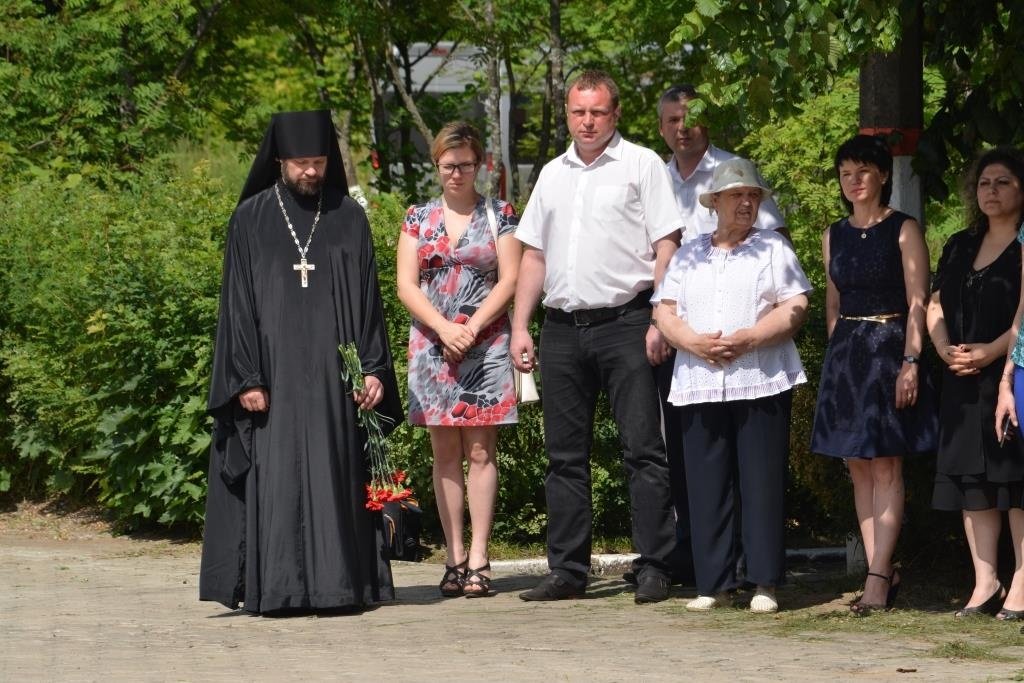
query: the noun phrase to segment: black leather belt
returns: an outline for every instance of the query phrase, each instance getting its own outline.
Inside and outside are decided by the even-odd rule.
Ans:
[[[582,309],[570,312],[563,311],[555,308],[545,307],[546,318],[559,323],[571,324],[577,327],[585,327],[602,323],[615,319],[627,312],[644,308],[651,308],[650,299],[653,294],[653,289],[648,289],[638,294],[635,298],[620,306],[589,309]]]

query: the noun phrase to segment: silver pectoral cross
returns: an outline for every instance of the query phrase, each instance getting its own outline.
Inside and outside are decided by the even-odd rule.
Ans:
[[[301,287],[308,288],[308,271],[312,271],[315,270],[315,265],[307,262],[306,258],[301,258],[299,263],[293,265],[293,270],[301,272]]]

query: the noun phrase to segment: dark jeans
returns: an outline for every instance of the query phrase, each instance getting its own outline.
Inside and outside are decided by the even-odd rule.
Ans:
[[[593,437],[593,418],[600,390],[606,390],[623,447],[625,467],[630,491],[633,539],[638,554],[637,568],[641,573],[650,571],[669,576],[669,558],[675,544],[668,466],[660,426],[659,398],[653,372],[646,358],[644,342],[650,319],[650,309],[643,308],[624,313],[615,319],[584,327],[546,318],[541,334],[540,349],[543,367],[545,444],[550,458],[545,482],[548,513],[548,559],[551,570],[580,587],[585,585],[590,566],[592,531],[590,453]]]
[[[682,407],[682,425],[697,587],[700,594],[709,595],[738,587],[736,564],[740,549],[736,541],[736,526],[741,525],[742,549],[746,557],[747,580],[757,585],[775,586],[784,578],[785,564],[784,529],[784,503],[787,469],[792,392],[787,391],[777,395],[751,400],[696,404]]]
[[[669,469],[672,499],[675,515],[676,546],[671,556],[670,561],[672,575],[681,579],[687,583],[694,577],[693,556],[691,542],[690,521],[684,461],[681,419],[681,407],[670,404],[667,400],[671,386],[676,350],[672,349],[668,359],[654,368],[655,376],[661,400],[662,423]]]

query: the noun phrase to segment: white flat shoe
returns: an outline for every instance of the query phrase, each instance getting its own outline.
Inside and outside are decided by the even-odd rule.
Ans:
[[[778,611],[778,603],[774,595],[774,590],[768,589],[758,588],[750,604],[750,611],[753,613],[765,614],[766,613],[774,613]]]
[[[718,607],[727,606],[731,603],[730,596],[726,593],[721,593],[714,596],[699,596],[685,605],[685,609],[689,611],[702,612],[708,612]]]

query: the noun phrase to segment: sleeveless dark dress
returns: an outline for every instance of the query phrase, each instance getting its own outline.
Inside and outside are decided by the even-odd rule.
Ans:
[[[840,316],[828,345],[822,369],[811,443],[812,452],[844,458],[871,458],[881,456],[900,456],[933,451],[936,445],[937,423],[934,392],[928,382],[928,373],[922,368],[919,372],[918,400],[914,406],[898,410],[895,406],[895,386],[904,353],[907,305],[899,237],[902,224],[911,217],[896,210],[885,219],[869,229],[855,228],[846,217],[829,227],[830,260],[829,274],[840,295]],[[851,320],[842,316],[864,317],[893,313],[903,314],[886,322]]]
[[[940,428],[933,502],[933,508],[949,511],[1024,508],[1024,444],[1020,438],[1012,439],[1000,447],[995,434],[993,419],[1003,363],[997,359],[975,375],[957,376],[947,368],[943,373],[940,409]],[[973,265],[982,241],[982,235],[963,231],[953,235],[945,246],[931,287],[938,292],[951,344],[990,342],[1004,333],[1012,324],[1021,290],[1021,245],[1014,239],[992,263],[976,270]]]

